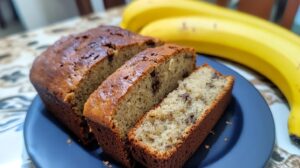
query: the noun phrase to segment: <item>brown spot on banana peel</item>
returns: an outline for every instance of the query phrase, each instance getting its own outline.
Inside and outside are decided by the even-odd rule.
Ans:
[[[188,28],[186,24],[186,22],[182,22],[182,30],[187,30]]]
[[[217,23],[213,23],[213,28],[216,29],[217,29]]]
[[[194,27],[188,27],[186,22],[183,21],[181,26],[180,30],[185,31],[189,30],[189,28],[192,32],[196,32],[196,28]]]

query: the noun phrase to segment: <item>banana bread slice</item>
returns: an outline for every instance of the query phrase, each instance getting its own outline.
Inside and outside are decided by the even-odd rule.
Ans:
[[[131,153],[135,159],[147,167],[165,168],[168,167],[182,167],[187,160],[197,149],[218,120],[226,107],[230,100],[232,87],[234,80],[232,76],[223,76],[219,73],[207,65],[204,65],[197,69],[188,77],[179,83],[179,87],[170,93],[168,95],[158,106],[146,113],[138,123],[129,131],[128,136],[129,141],[132,147]]]
[[[51,46],[34,61],[30,74],[30,79],[47,108],[59,121],[75,134],[84,145],[88,145],[93,142],[96,142],[89,130],[88,126],[82,114],[84,104],[90,94],[99,86],[102,81],[119,67],[127,60],[139,52],[149,47],[154,47],[160,44],[160,42],[152,38],[138,35],[117,27],[109,26],[100,26],[98,27],[76,35],[71,35],[61,39]]]
[[[126,63],[104,81],[101,85],[88,99],[84,107],[84,115],[87,119],[89,124],[99,143],[103,150],[125,166],[130,168],[131,164],[127,149],[127,135],[128,131],[144,113],[152,108],[152,106],[160,102],[167,94],[178,86],[177,82],[191,73],[195,67],[195,54],[193,49],[171,44],[167,44],[154,48],[149,48],[138,54]]]

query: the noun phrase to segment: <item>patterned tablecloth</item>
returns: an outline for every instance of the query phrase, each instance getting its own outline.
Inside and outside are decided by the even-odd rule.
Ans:
[[[28,155],[24,146],[23,133],[23,126],[26,115],[26,111],[30,104],[36,93],[29,81],[29,71],[34,58],[46,49],[50,45],[61,37],[69,34],[83,31],[89,28],[95,27],[101,24],[116,25],[120,22],[121,18],[122,8],[117,8],[106,12],[94,14],[84,17],[78,17],[53,25],[33,31],[14,35],[0,40],[0,131],[0,167],[34,167]],[[289,111],[288,106],[282,95],[272,83],[261,76],[242,66],[232,63],[219,60],[242,75],[254,85],[260,92],[268,103],[272,112],[275,121],[276,133],[276,144],[271,158],[267,167],[295,167],[300,167],[300,149],[291,144],[288,136],[287,127],[287,122]]]

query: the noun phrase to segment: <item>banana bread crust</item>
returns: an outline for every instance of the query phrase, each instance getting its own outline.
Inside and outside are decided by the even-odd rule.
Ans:
[[[72,92],[95,64],[99,64],[106,57],[113,54],[114,50],[119,49],[147,41],[148,41],[149,46],[156,45],[153,38],[141,36],[122,29],[118,27],[110,26],[100,26],[97,28],[91,29],[85,32],[75,35],[71,35],[67,37],[63,37],[50,47],[38,57],[36,59],[33,64],[30,74],[30,78],[33,84],[41,86],[48,89],[48,91],[63,101],[68,101],[68,94]]]
[[[70,104],[64,102],[58,99],[55,95],[51,94],[44,88],[37,88],[40,86],[35,86],[38,91],[39,95],[43,101],[45,105],[47,110],[49,110],[54,117],[59,120],[61,124],[68,128],[71,132],[68,132],[81,139],[78,139],[82,144],[91,149],[95,148],[98,146],[95,138],[91,132],[90,133],[86,120],[82,117],[84,116],[79,116],[78,114],[74,113]]]
[[[185,161],[189,159],[198,148],[212,129],[218,120],[219,120],[231,99],[231,95],[232,87],[234,82],[234,78],[230,76],[228,79],[229,83],[222,92],[215,100],[212,104],[200,117],[192,126],[188,133],[183,135],[182,139],[183,143],[176,144],[175,147],[170,150],[164,154],[159,153],[146,145],[135,138],[135,132],[145,118],[145,116],[140,119],[135,126],[129,131],[128,136],[128,140],[130,144],[131,148],[131,153],[134,158],[139,162],[148,167],[156,167],[160,168],[171,167],[181,167],[184,165]],[[215,71],[215,73],[221,75],[219,72]]]
[[[74,133],[84,145],[88,145],[92,142],[95,142],[89,132],[88,127],[80,110],[73,108],[77,105],[72,103],[75,93],[74,93],[82,82],[86,80],[86,78],[96,66],[102,64],[103,61],[113,61],[113,57],[115,53],[124,48],[136,46],[144,44],[149,47],[154,47],[156,44],[156,40],[152,38],[138,35],[114,26],[99,26],[99,27],[74,35],[62,38],[40,55],[34,62],[30,72],[30,79],[49,111],[64,125]]]

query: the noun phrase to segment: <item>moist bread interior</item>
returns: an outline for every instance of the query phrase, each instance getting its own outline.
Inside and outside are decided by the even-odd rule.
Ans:
[[[153,105],[158,103],[162,98],[174,88],[178,85],[176,81],[177,81],[185,77],[192,71],[194,67],[190,66],[193,56],[185,53],[180,53],[170,59],[158,67],[149,74],[145,75],[141,82],[132,88],[132,92],[129,96],[125,96],[124,100],[118,107],[117,112],[113,119],[114,124],[118,127],[122,139],[125,138],[128,131],[145,112],[152,108]],[[162,86],[161,83],[165,83]]]
[[[225,85],[227,85],[228,81],[226,77],[216,74],[215,71],[208,67],[204,67],[193,73],[184,80],[179,82],[179,87],[168,95],[161,103],[158,107],[148,112],[143,120],[142,124],[135,130],[135,138],[147,146],[160,153],[166,152],[172,148],[175,148],[177,144],[182,143],[182,137],[187,134],[188,134],[191,127],[196,121],[201,118],[201,114],[203,114],[207,108],[209,108],[213,102],[222,91]]]

